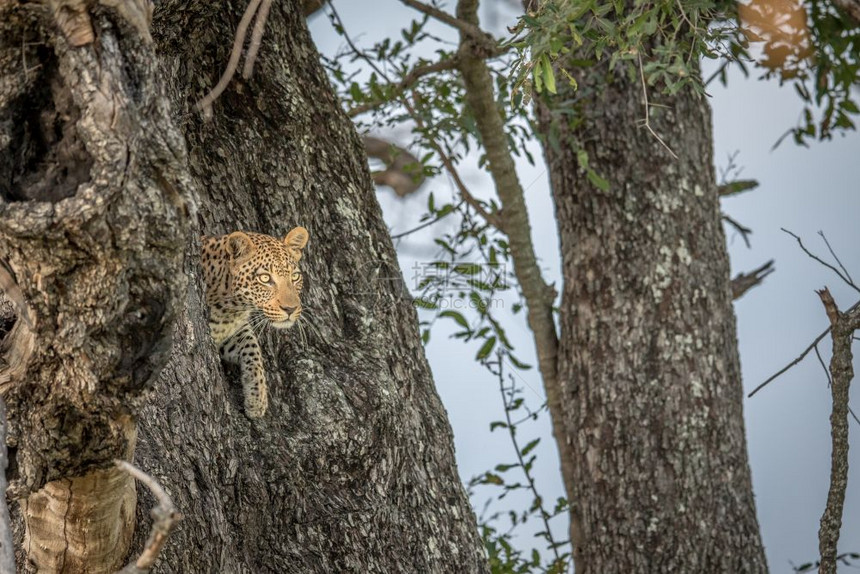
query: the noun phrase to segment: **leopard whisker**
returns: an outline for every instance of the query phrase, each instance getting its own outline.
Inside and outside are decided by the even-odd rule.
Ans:
[[[322,333],[319,328],[315,323],[314,318],[309,315],[304,322],[308,327],[315,335],[321,339],[323,339]]]
[[[305,332],[303,323],[299,322],[298,321],[297,325],[299,329],[300,336],[302,343],[302,347],[307,349],[308,345],[308,341],[307,336]]]

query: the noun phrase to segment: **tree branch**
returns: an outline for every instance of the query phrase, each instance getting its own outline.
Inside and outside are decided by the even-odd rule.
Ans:
[[[808,250],[803,243],[800,237],[785,228],[781,228],[782,231],[793,237],[797,242],[799,246],[808,256],[834,272],[837,276],[849,286],[859,293],[860,293],[860,289],[850,278],[850,276],[845,275],[833,265],[823,260],[819,257]],[[838,259],[834,255],[838,264],[844,269]],[[832,248],[830,253],[833,253]],[[828,244],[828,248],[830,248],[829,243]]]
[[[562,420],[563,405],[557,365],[558,351],[558,339],[553,316],[553,307],[556,291],[545,282],[541,274],[531,237],[531,232],[523,189],[518,177],[505,132],[503,120],[496,103],[493,81],[485,60],[475,55],[474,37],[461,29],[459,52],[461,71],[465,87],[466,100],[475,118],[477,128],[486,152],[488,167],[502,205],[501,214],[502,229],[507,236],[515,273],[528,308],[528,323],[534,337],[540,371],[545,387],[555,441],[559,449],[562,474],[570,509],[570,537],[573,543],[574,562],[579,561],[582,545],[580,529],[572,487],[574,474],[573,460]],[[459,0],[456,12],[458,19],[478,27],[478,0]],[[584,571],[583,564],[576,564],[576,570]]]
[[[226,68],[218,82],[214,88],[196,104],[196,108],[207,116],[210,116],[212,112],[211,108],[212,104],[223,92],[235,74],[241,54],[242,47],[244,44],[248,28],[262,0],[250,0],[237,28],[232,48],[231,55]]]
[[[271,8],[272,0],[262,0],[257,15],[249,46],[247,51],[244,65],[242,75],[245,80],[251,77],[259,50],[267,19]]]
[[[439,21],[454,27],[484,48],[495,49],[496,43],[490,34],[484,31],[477,25],[477,21],[473,22],[465,20],[459,17],[455,17],[431,5],[415,0],[400,0],[405,4]]]
[[[153,522],[151,532],[143,551],[136,561],[130,563],[116,574],[144,574],[150,572],[157,559],[168,536],[178,521],[182,519],[182,515],[176,511],[170,498],[156,480],[133,465],[125,461],[115,460],[115,465],[148,487],[158,503],[151,511]]]
[[[848,477],[848,404],[850,384],[853,377],[852,337],[855,330],[860,329],[860,309],[856,306],[844,314],[840,312],[828,289],[817,291],[831,324],[832,352],[830,367],[832,410],[830,418],[832,443],[830,485],[825,509],[820,523],[819,536],[820,566],[819,571],[823,574],[836,574],[837,556],[837,545],[841,529],[843,509]]]
[[[747,273],[740,273],[731,280],[732,292],[732,296],[733,300],[737,300],[752,288],[762,283],[765,277],[774,271],[774,260],[770,260],[761,266]]]
[[[392,188],[399,198],[405,197],[413,193],[422,186],[426,178],[423,173],[420,160],[403,148],[397,146],[386,140],[365,135],[362,139],[368,156],[382,161],[386,167],[385,171],[375,172],[372,175],[375,184],[388,186]]]
[[[728,223],[738,231],[741,235],[747,247],[750,248],[751,246],[748,236],[752,233],[751,229],[741,224],[730,216],[723,214],[722,219]]]
[[[439,156],[442,163],[451,176],[464,201],[470,206],[490,224],[501,230],[502,220],[495,214],[489,213],[470,193],[457,172],[453,162],[438,143],[434,139],[429,139],[429,145]],[[390,83],[386,74],[378,67],[374,61],[361,51],[357,47],[346,32],[343,22],[334,6],[330,2],[329,6],[337,23],[344,31],[343,36],[349,46],[357,56],[363,59],[382,77]],[[404,95],[399,97],[401,103],[406,109],[410,116],[419,128],[423,129],[425,125],[410,102]]]
[[[390,85],[382,90],[392,94],[392,99],[396,99],[402,95],[404,91],[412,86],[421,78],[428,75],[457,68],[458,64],[457,56],[429,64],[418,66],[405,75],[399,82]],[[354,117],[377,108],[389,100],[377,100],[372,102],[368,102],[349,109],[347,113],[350,117]]]

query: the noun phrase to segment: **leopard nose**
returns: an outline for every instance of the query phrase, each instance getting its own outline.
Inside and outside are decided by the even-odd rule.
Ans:
[[[296,309],[296,307],[285,306],[281,306],[281,309],[289,316],[291,316]]]

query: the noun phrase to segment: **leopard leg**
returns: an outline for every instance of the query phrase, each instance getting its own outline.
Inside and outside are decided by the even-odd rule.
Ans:
[[[239,365],[243,387],[245,414],[252,419],[260,418],[265,415],[268,404],[266,375],[264,370],[261,350],[255,334],[249,324],[244,324],[226,341],[222,345],[220,349],[222,358],[227,361]]]

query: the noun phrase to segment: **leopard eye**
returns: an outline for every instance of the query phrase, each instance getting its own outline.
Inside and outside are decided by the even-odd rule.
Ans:
[[[291,279],[293,283],[297,283],[301,278],[301,273],[296,271],[296,272],[292,272]]]
[[[265,284],[269,284],[272,282],[272,278],[270,274],[264,273],[257,275],[257,279],[262,283]]]

